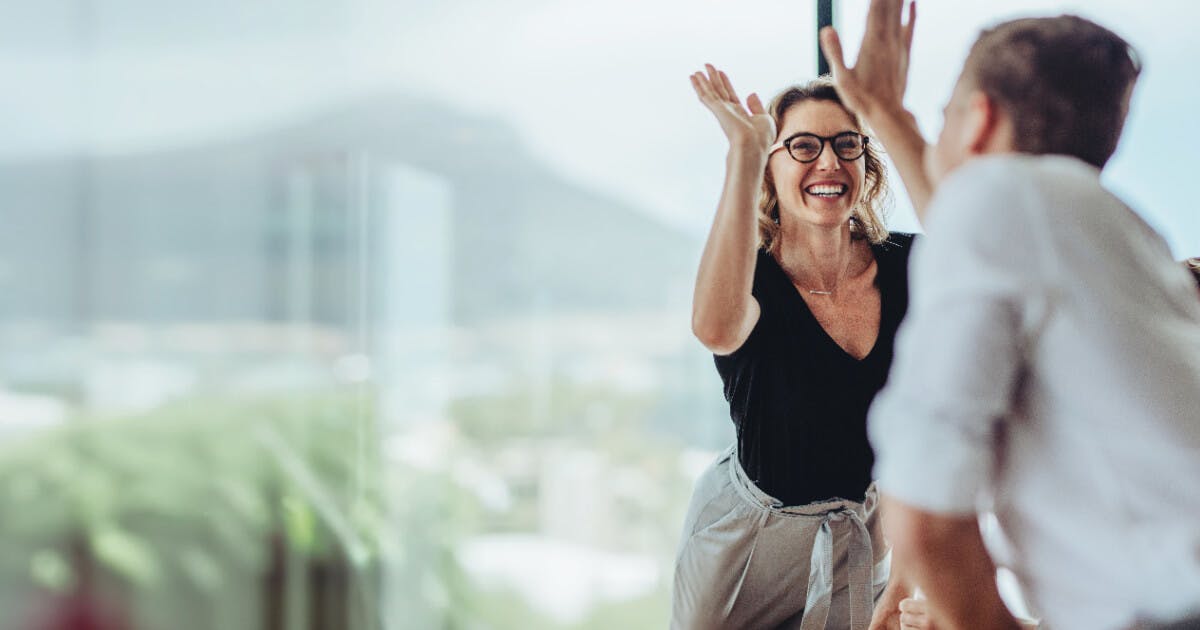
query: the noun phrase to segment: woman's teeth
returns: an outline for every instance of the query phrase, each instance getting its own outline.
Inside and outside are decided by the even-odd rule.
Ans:
[[[845,193],[847,188],[845,185],[813,185],[805,189],[806,192],[815,196],[831,198],[839,196]]]

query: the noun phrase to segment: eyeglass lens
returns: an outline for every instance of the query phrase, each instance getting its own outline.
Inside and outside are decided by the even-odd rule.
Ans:
[[[789,144],[788,149],[792,156],[799,161],[806,162],[816,160],[823,148],[825,140],[815,135],[803,134],[793,139]],[[844,160],[854,160],[861,156],[864,150],[863,136],[852,132],[838,135],[830,139],[834,151],[838,157]]]

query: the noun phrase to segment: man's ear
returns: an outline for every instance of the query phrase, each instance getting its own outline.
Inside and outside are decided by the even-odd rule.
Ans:
[[[981,91],[974,91],[969,98],[965,129],[968,150],[972,155],[1013,150],[1011,127],[1005,113],[987,94]]]

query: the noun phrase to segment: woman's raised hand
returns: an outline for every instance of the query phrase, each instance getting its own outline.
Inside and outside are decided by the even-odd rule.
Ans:
[[[759,97],[753,93],[747,98],[745,106],[739,100],[726,74],[710,64],[706,64],[707,73],[697,72],[690,76],[692,85],[700,100],[716,117],[732,147],[765,152],[774,141],[776,132],[773,119],[765,110]]]

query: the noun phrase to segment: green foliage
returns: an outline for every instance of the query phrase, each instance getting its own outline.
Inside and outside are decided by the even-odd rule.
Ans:
[[[267,399],[182,401],[146,414],[123,417],[79,417],[59,427],[0,445],[0,580],[60,591],[70,588],[75,578],[66,543],[81,540],[105,574],[120,580],[129,596],[148,607],[147,617],[179,620],[165,603],[189,599],[198,611],[211,606],[210,598],[244,602],[244,620],[254,619],[276,532],[282,533],[283,554],[290,562],[349,564],[356,605],[377,606],[377,577],[381,564],[402,562],[410,546],[420,545],[449,558],[447,531],[404,539],[385,527],[392,519],[412,525],[414,533],[428,529],[429,503],[446,503],[434,496],[402,506],[387,502],[390,496],[447,483],[396,465],[382,467],[375,413],[359,389]],[[221,626],[210,613],[191,620],[196,628]],[[407,514],[410,508],[427,510],[421,516]]]
[[[524,437],[566,437],[607,440],[632,438],[645,442],[645,419],[657,400],[649,394],[623,394],[602,386],[578,384],[556,378],[544,388],[518,387],[500,394],[479,395],[457,399],[450,404],[450,416],[466,438],[480,445],[494,445],[505,440]]]
[[[539,498],[534,461],[528,478],[505,478],[513,502],[501,511],[483,505],[474,488],[451,470],[420,470],[382,459],[384,430],[366,392],[359,388],[268,398],[186,400],[142,414],[119,417],[80,417],[59,427],[0,445],[0,586],[15,582],[60,591],[71,589],[76,577],[67,541],[84,540],[105,574],[118,578],[150,628],[260,628],[264,583],[277,543],[290,566],[340,566],[350,580],[341,596],[351,620],[320,627],[375,630],[382,614],[403,614],[407,627],[584,630],[595,628],[661,626],[665,621],[667,596],[660,592],[636,600],[599,606],[582,622],[564,625],[537,613],[513,593],[479,588],[460,567],[454,553],[464,539],[487,532],[536,530]],[[645,484],[610,506],[627,525],[624,545],[670,553],[690,482],[677,471],[674,448],[649,438],[644,423],[658,401],[652,396],[556,381],[543,389],[528,387],[509,393],[458,400],[450,404],[455,430],[455,458],[491,471],[566,447],[596,452],[611,469]],[[383,574],[401,589],[384,590]],[[15,602],[0,593],[0,609]]]

